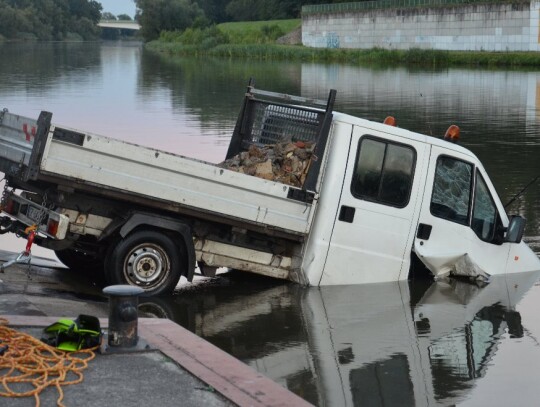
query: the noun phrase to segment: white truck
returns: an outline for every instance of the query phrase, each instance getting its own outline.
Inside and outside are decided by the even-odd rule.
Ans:
[[[205,162],[51,124],[52,113],[42,112],[37,120],[12,114],[5,109],[0,114],[0,171],[4,173],[6,182],[2,197],[1,233],[15,233],[53,250],[69,268],[103,270],[109,284],[130,284],[142,287],[148,296],[172,292],[182,275],[191,281],[197,264],[204,275],[212,275],[217,267],[226,267],[286,279],[308,285],[360,284],[408,279],[412,257],[417,256],[434,276],[451,273],[475,277],[512,272],[540,270],[540,260],[521,239],[525,222],[520,216],[508,217],[484,168],[472,152],[451,142],[415,133],[391,125],[369,121],[332,111],[336,93],[333,89],[325,102],[255,89],[249,84],[226,157],[231,158],[255,145],[262,146],[284,141],[316,143],[302,185],[298,187],[229,170]]]

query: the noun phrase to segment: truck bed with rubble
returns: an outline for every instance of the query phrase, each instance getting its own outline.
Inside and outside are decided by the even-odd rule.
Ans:
[[[0,113],[0,171],[4,172],[7,182],[3,199],[10,195],[20,204],[17,215],[29,226],[37,223],[42,240],[37,237],[39,244],[53,249],[66,264],[61,253],[77,253],[77,257],[90,256],[92,261],[105,257],[103,241],[131,222],[151,228],[162,221],[166,225],[171,215],[189,225],[195,238],[195,254],[187,247],[181,250],[190,270],[196,256],[200,266],[211,265],[254,269],[253,264],[247,265],[258,251],[268,252],[268,261],[261,265],[261,273],[287,278],[293,253],[287,251],[288,241],[301,241],[310,229],[316,198],[316,189],[323,160],[332,114],[335,91],[331,91],[327,101],[313,100],[257,90],[250,86],[244,100],[225,160],[220,166],[110,138],[66,128],[51,123],[52,113],[42,112],[37,120],[12,114],[6,110]],[[68,218],[68,225],[63,236],[52,235],[48,229],[44,207]],[[261,236],[275,236],[274,240],[261,242]],[[23,195],[15,195],[14,189],[24,190]],[[190,279],[194,271],[189,271],[186,276]]]

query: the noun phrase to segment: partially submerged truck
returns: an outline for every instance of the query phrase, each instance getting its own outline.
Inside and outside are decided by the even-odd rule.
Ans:
[[[540,270],[540,260],[522,240],[525,220],[518,216],[508,216],[481,162],[468,150],[449,141],[415,133],[384,123],[378,123],[332,111],[337,91],[331,90],[326,101],[258,90],[249,83],[226,156],[228,160],[255,146],[274,145],[283,141],[313,144],[313,153],[303,174],[301,187],[226,169],[206,162],[52,124],[52,113],[42,111],[38,120],[0,111],[0,171],[5,174],[0,233],[13,233],[29,239],[39,245],[54,250],[61,261],[74,270],[102,269],[109,284],[132,284],[143,288],[148,296],[172,292],[182,275],[192,281],[197,264],[203,275],[213,275],[218,267],[237,269],[311,285],[360,284],[408,279],[413,257],[419,259],[434,276],[453,274],[485,279],[494,274]]]

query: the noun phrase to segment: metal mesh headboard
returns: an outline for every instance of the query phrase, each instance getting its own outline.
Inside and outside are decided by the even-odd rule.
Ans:
[[[331,116],[335,91],[332,91],[328,101],[311,99],[259,90],[249,85],[243,107],[238,119],[226,158],[230,158],[242,151],[248,150],[250,145],[265,145],[291,141],[300,141],[318,143],[323,132],[325,119]]]
[[[326,147],[332,116],[332,111],[336,94],[336,90],[331,90],[327,101],[282,94],[255,89],[250,82],[244,101],[229,147],[226,158],[229,159],[243,151],[247,151],[252,144],[259,146],[284,142],[292,142],[299,141],[310,142],[315,144],[309,171],[302,189],[307,190],[314,190],[317,182],[321,161]]]
[[[322,121],[324,114],[293,107],[289,107],[261,102],[259,102],[253,105],[252,113],[253,115],[253,124],[251,130],[251,136],[249,142],[260,144],[274,144],[289,141],[295,141],[316,142],[318,137],[319,127]]]

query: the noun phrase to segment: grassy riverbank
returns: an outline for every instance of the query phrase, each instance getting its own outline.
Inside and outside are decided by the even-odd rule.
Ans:
[[[367,50],[312,48],[296,45],[282,45],[275,43],[278,38],[300,27],[300,20],[277,20],[258,22],[226,23],[203,29],[188,29],[182,33],[174,32],[164,32],[158,40],[147,43],[146,48],[156,52],[174,55],[210,56],[264,60],[280,60],[347,63],[352,64],[395,64],[425,66],[470,66],[493,67],[540,67],[540,52],[499,52],[477,51],[447,51],[414,49],[408,50],[388,50],[377,48]]]

